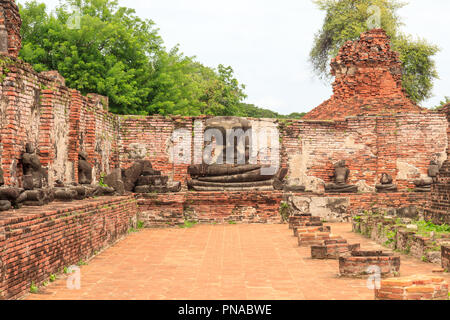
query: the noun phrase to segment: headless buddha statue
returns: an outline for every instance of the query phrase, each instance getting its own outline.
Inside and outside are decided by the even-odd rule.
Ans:
[[[393,184],[393,180],[392,176],[386,173],[383,173],[381,178],[380,180],[380,184],[377,184],[376,187],[377,192],[381,193],[386,192],[395,192],[399,189],[397,189],[397,185]]]
[[[206,140],[211,139],[206,147],[212,150],[215,143],[214,151],[211,154],[209,159],[200,165],[193,165],[188,168],[188,172],[192,179],[187,182],[190,189],[198,191],[242,191],[251,190],[268,191],[283,188],[283,180],[287,174],[287,170],[281,169],[274,172],[270,172],[269,166],[254,164],[250,164],[251,134],[252,125],[247,119],[234,117],[215,117],[206,121],[206,127],[205,136]],[[212,136],[216,138],[214,142]]]
[[[436,162],[438,161],[431,161],[428,170],[428,177],[427,177],[414,181],[415,187],[416,185],[415,192],[431,192],[431,189],[432,185],[438,181],[438,177],[440,168],[438,163]]]
[[[334,181],[334,183],[329,183],[325,185],[325,191],[329,193],[358,193],[358,186],[346,184],[348,179],[350,171],[346,166],[346,162],[343,160],[335,164],[334,174],[330,176]]]

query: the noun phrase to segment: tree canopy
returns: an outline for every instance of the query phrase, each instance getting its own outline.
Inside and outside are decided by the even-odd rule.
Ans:
[[[313,0],[320,10],[325,11],[326,15],[321,29],[315,36],[314,44],[310,54],[310,61],[316,74],[323,79],[330,80],[329,63],[336,56],[341,46],[348,40],[356,40],[362,32],[369,30],[370,22],[374,25],[379,24],[392,39],[393,50],[398,51],[403,65],[403,85],[410,98],[418,104],[432,96],[433,82],[438,76],[433,58],[439,49],[423,39],[414,39],[402,33],[400,29],[402,23],[397,13],[398,9],[402,8],[406,4],[395,0]]]
[[[234,115],[239,113],[240,105],[245,97],[244,86],[238,82],[231,67],[220,65],[215,69],[203,65],[193,57],[185,57],[177,47],[170,50],[166,49],[153,21],[139,18],[133,9],[120,7],[117,0],[66,0],[58,6],[54,12],[49,13],[45,4],[33,0],[19,6],[23,24],[22,30],[23,48],[20,53],[21,58],[32,65],[36,71],[58,70],[65,79],[68,86],[78,89],[84,94],[93,92],[108,96],[110,100],[110,111],[121,114],[168,114],[196,116],[201,114],[214,115]],[[76,12],[69,8],[77,8]]]

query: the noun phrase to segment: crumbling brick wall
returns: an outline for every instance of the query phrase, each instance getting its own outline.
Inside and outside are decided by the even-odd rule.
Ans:
[[[94,176],[98,179],[100,175],[119,165],[118,144],[119,137],[117,116],[108,112],[106,98],[95,95],[82,96],[78,91],[67,88],[64,79],[55,71],[38,74],[27,64],[17,59],[1,56],[3,63],[3,80],[0,84],[0,128],[1,132],[0,145],[0,158],[5,177],[5,183],[14,186],[21,186],[22,169],[21,160],[26,143],[31,142],[36,148],[42,164],[49,171],[49,184],[53,185],[55,181],[60,180],[68,183],[77,181],[78,155],[79,151],[86,151],[89,156],[89,160],[94,167],[95,172]]]
[[[8,55],[14,57],[18,57],[21,46],[21,39],[20,30],[22,23],[19,13],[19,9],[14,0],[0,0],[0,54]]]
[[[429,205],[426,210],[426,214],[428,219],[432,220],[436,223],[443,223],[450,224],[450,158],[442,165],[437,183],[433,185],[431,197],[431,201]],[[442,108],[442,113],[445,114],[450,124],[450,104]],[[449,139],[449,145],[447,151],[448,155],[450,155],[450,141]],[[450,137],[450,127],[449,125],[448,134],[450,140]]]
[[[29,292],[31,284],[39,286],[49,279],[50,275],[62,272],[63,268],[76,265],[81,261],[86,261],[103,249],[113,244],[128,233],[130,227],[136,226],[136,217],[138,212],[137,201],[131,196],[126,197],[118,197],[96,200],[84,200],[70,206],[56,202],[44,208],[26,207],[16,211],[12,215],[4,216],[0,221],[0,299],[16,299]]]
[[[281,157],[283,165],[289,168],[289,180],[306,186],[309,191],[323,192],[323,182],[330,182],[333,171],[333,164],[339,160],[346,160],[348,166],[351,171],[349,179],[349,183],[358,185],[361,192],[373,192],[383,173],[390,173],[400,190],[405,191],[414,187],[413,181],[426,175],[431,160],[436,159],[441,163],[446,159],[447,130],[448,124],[445,118],[440,113],[419,113],[385,116],[369,116],[351,117],[341,121],[307,121],[299,120],[287,122],[281,121],[279,125],[282,139]]]

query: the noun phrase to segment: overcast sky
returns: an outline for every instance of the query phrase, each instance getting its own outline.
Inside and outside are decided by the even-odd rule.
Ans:
[[[312,45],[314,34],[320,29],[324,15],[313,5],[312,0],[129,0],[119,0],[120,5],[135,8],[139,17],[151,19],[156,23],[168,49],[180,43],[181,51],[190,56],[196,56],[199,61],[208,66],[215,67],[220,64],[233,66],[237,78],[246,85],[247,102],[285,114],[296,112],[307,112],[329,98],[332,92],[330,84],[326,84],[314,77],[308,62],[309,52]],[[410,4],[398,12],[405,24],[403,31],[414,36],[424,38],[440,47],[441,51],[436,58],[437,68],[441,78],[435,82],[434,97],[422,104],[427,107],[435,106],[446,96],[450,96],[450,23],[448,17],[450,10],[450,0],[410,0]],[[58,4],[59,0],[37,0],[44,2],[51,8]]]

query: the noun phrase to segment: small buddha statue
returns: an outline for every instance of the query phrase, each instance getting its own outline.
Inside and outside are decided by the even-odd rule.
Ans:
[[[347,184],[348,176],[349,178],[350,170],[346,166],[345,159],[335,164],[334,173],[330,176],[334,181],[334,183],[329,183],[325,185],[325,191],[329,193],[358,193],[358,187],[354,185]]]
[[[380,180],[380,184],[377,184],[376,187],[377,192],[381,193],[386,192],[395,192],[398,190],[397,185],[393,184],[393,180],[392,176],[386,173],[383,173],[381,178]]]

